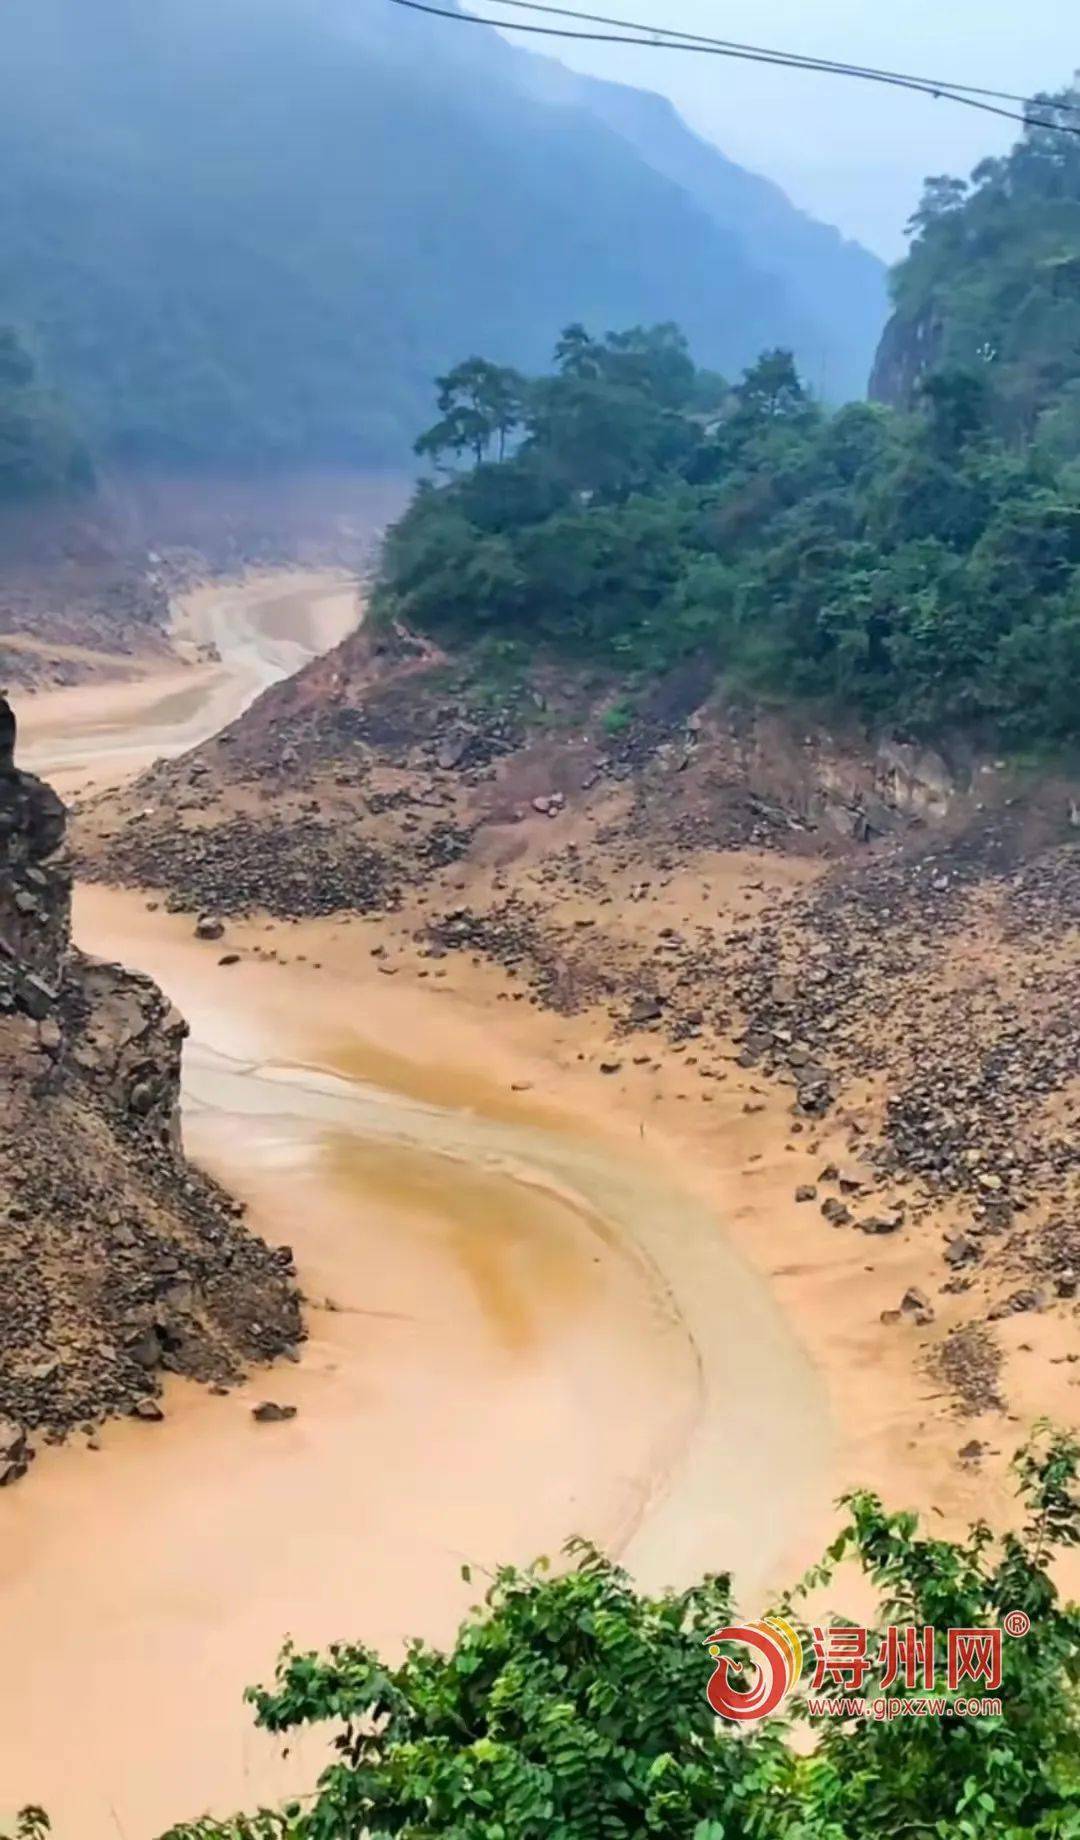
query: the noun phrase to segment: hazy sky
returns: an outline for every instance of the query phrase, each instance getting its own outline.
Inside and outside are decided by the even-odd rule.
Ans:
[[[734,159],[779,181],[795,201],[891,259],[903,250],[903,224],[917,201],[924,175],[941,172],[967,173],[984,154],[1004,149],[1019,131],[984,114],[881,86],[663,51],[553,42],[546,48],[575,68],[668,93],[691,123]],[[603,0],[563,0],[584,10],[759,44],[1025,93],[1062,87],[1080,63],[1080,8],[1075,0]],[[472,10],[495,14],[497,6],[469,0]],[[544,41],[520,37],[515,42],[541,49]]]

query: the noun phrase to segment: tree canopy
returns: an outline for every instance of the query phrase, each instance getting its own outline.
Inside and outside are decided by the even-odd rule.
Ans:
[[[575,324],[558,341],[551,374],[527,380],[472,361],[442,381],[439,422],[418,444],[421,452],[453,453],[469,463],[438,485],[424,484],[386,543],[375,611],[461,643],[491,635],[529,650],[601,663],[633,680],[692,656],[753,691],[818,700],[916,731],[974,724],[1018,742],[1070,740],[1080,729],[1080,465],[1042,440],[1017,442],[997,430],[992,388],[979,367],[943,366],[928,375],[909,413],[859,403],[830,414],[810,395],[789,351],[769,350],[732,385],[694,366],[684,337],[670,324],[596,336]],[[447,390],[477,379],[496,379],[509,405],[501,419]],[[1080,416],[1080,396],[1065,395],[1058,410]]]

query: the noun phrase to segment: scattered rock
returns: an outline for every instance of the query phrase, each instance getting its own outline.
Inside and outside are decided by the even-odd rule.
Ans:
[[[15,1004],[34,1020],[41,1021],[48,1018],[56,1002],[56,994],[42,978],[31,972],[21,971],[16,973],[13,989]]]
[[[999,1320],[1012,1315],[1034,1311],[1041,1311],[1045,1306],[1045,1299],[1040,1291],[1024,1288],[1012,1293],[1009,1297],[992,1308],[989,1314],[989,1320]]]
[[[270,1401],[264,1401],[252,1409],[252,1416],[255,1421],[261,1423],[274,1423],[287,1421],[296,1417],[298,1408],[293,1405],[284,1405]]]
[[[25,1429],[11,1418],[1,1417],[0,1422],[0,1487],[7,1486],[23,1477],[34,1454],[28,1444]]]
[[[889,1235],[899,1231],[903,1224],[903,1215],[899,1211],[894,1213],[874,1215],[858,1220],[856,1224],[863,1232],[874,1236]]]

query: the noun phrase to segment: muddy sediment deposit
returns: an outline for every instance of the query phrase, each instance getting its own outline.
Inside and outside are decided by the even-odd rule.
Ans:
[[[184,762],[163,765],[86,817],[85,873],[163,890],[172,909],[301,917],[353,912],[385,921],[394,943],[380,947],[388,975],[462,957],[499,967],[532,1005],[596,1017],[611,1034],[600,1068],[611,1078],[656,1056],[680,1055],[700,1102],[710,1103],[733,1067],[787,1104],[795,1137],[837,1132],[858,1180],[845,1192],[826,1158],[799,1187],[826,1228],[877,1239],[918,1236],[934,1297],[917,1315],[993,1325],[1012,1315],[1071,1312],[1080,1282],[1080,914],[1076,788],[1061,775],[1022,779],[958,742],[943,753],[902,740],[827,732],[739,702],[687,671],[653,687],[629,722],[607,686],[541,668],[501,695],[470,675],[470,663],[421,652],[405,635],[359,634],[268,696],[235,727]]]
[[[71,880],[63,854],[65,809],[49,787],[14,764],[15,723],[8,703],[0,698],[0,1285],[0,1415],[3,1419],[0,1481],[14,1480],[25,1467],[27,1439],[60,1437],[81,1425],[90,1435],[104,1416],[128,1413],[153,1419],[163,1371],[221,1384],[293,1346],[302,1333],[289,1249],[271,1249],[244,1229],[239,1206],[183,1159],[179,1131],[180,1055],[187,1026],[150,979],[84,956],[70,944]]]

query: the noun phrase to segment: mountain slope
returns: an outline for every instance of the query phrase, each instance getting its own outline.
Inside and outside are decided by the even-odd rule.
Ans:
[[[875,255],[796,208],[778,185],[735,164],[716,147],[693,132],[666,97],[613,82],[579,76],[549,59],[534,59],[538,94],[586,108],[629,142],[651,167],[680,186],[725,233],[736,238],[747,262],[772,274],[800,318],[800,329],[793,339],[810,382],[830,401],[862,398],[888,305],[885,268]]]
[[[13,0],[0,12],[0,233],[5,251],[0,317],[17,325],[76,408],[95,447],[110,458],[147,463],[244,466],[314,458],[377,463],[400,459],[428,409],[431,376],[471,347],[522,365],[539,366],[562,325],[575,317],[596,326],[677,318],[705,361],[733,372],[765,344],[792,343],[814,374],[823,333],[806,300],[784,285],[780,256],[765,269],[749,243],[584,106],[557,106],[535,94],[535,60],[489,33],[410,15],[377,0],[160,0],[152,8],[127,0]]]

